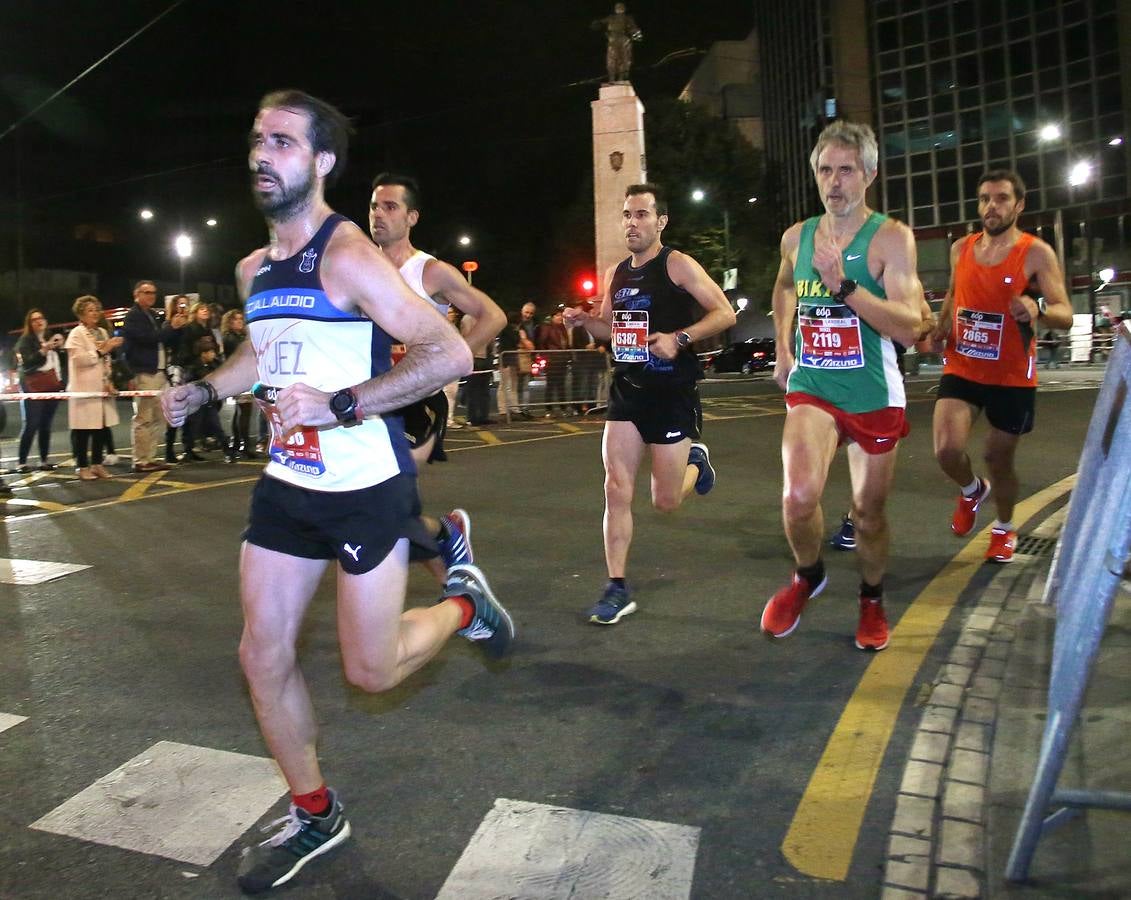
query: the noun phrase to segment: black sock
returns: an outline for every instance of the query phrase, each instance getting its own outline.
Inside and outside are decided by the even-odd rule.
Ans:
[[[863,579],[860,584],[860,594],[861,598],[876,599],[881,599],[883,595],[883,587],[882,582],[875,586],[867,584]]]
[[[822,559],[819,558],[813,565],[805,567],[798,567],[796,571],[798,576],[804,579],[811,588],[815,588],[825,579],[825,568]]]
[[[625,578],[623,577],[614,578],[610,577],[608,580],[610,584],[622,589],[626,588]]]

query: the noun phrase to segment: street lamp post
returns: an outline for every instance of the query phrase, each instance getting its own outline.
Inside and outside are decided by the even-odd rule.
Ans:
[[[1075,189],[1084,186],[1092,179],[1094,166],[1092,161],[1085,159],[1074,160],[1075,149],[1071,140],[1058,124],[1051,123],[1043,126],[1038,133],[1039,141],[1046,142],[1063,140],[1069,166],[1066,179],[1069,192],[1069,204],[1074,203],[1076,195]],[[1091,221],[1091,201],[1088,197],[1084,202],[1083,217],[1080,228],[1081,236],[1085,243],[1085,259],[1089,314],[1091,318],[1089,361],[1095,356],[1095,336],[1096,298],[1094,288],[1094,263]],[[1073,294],[1073,280],[1065,263],[1062,210],[1058,208],[1054,225],[1054,235],[1058,244],[1057,254],[1064,273],[1070,302]]]
[[[724,270],[729,269],[731,256],[730,249],[730,222],[729,211],[725,205],[722,207],[723,225],[723,233],[724,243],[723,264]],[[690,196],[693,202],[700,203],[707,198],[706,192],[698,188],[693,190]]]

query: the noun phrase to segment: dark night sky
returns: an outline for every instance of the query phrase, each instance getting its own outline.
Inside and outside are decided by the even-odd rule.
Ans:
[[[202,277],[227,282],[237,258],[265,240],[265,230],[249,199],[245,173],[245,135],[260,95],[271,89],[296,86],[333,102],[354,118],[358,129],[344,180],[328,194],[333,206],[362,223],[371,177],[383,167],[411,171],[424,182],[424,212],[413,241],[458,262],[458,252],[448,244],[463,229],[475,236],[480,282],[508,304],[524,294],[553,289],[556,258],[571,241],[561,224],[562,211],[576,199],[591,166],[590,108],[604,69],[604,37],[588,24],[611,10],[610,3],[444,2],[394,5],[377,2],[276,2],[256,5],[238,0],[186,0],[0,144],[0,271],[14,268],[15,199],[25,199],[26,265],[122,270],[120,274],[174,277],[170,238],[180,227],[208,240],[193,263]],[[97,3],[80,0],[6,0],[0,40],[0,130],[170,6],[174,0]],[[679,93],[700,56],[653,66],[671,52],[744,37],[752,25],[752,0],[627,3],[646,37],[637,47],[632,79],[641,98]],[[71,239],[80,223],[103,223],[119,240],[111,248]],[[142,204],[153,207],[159,218],[144,226],[136,216]],[[207,234],[202,223],[211,214],[221,225]]]

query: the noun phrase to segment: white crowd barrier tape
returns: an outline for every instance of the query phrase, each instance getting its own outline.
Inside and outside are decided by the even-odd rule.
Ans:
[[[142,397],[159,397],[163,391],[157,390],[126,390],[113,393],[107,392],[19,392],[0,394],[0,401],[34,400],[88,399],[111,397],[129,398]]]

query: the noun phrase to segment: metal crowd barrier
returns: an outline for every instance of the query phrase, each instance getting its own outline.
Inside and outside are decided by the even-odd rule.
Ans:
[[[1118,330],[1101,391],[1096,403],[1078,468],[1077,481],[1050,575],[1046,598],[1056,602],[1057,613],[1046,725],[1035,775],[1006,868],[1008,881],[1025,880],[1040,837],[1078,815],[1081,808],[1098,808],[1131,811],[1131,793],[1080,789],[1055,789],[1094,663],[1131,550],[1131,395],[1131,323],[1125,321]]]
[[[585,406],[591,409],[607,405],[610,374],[609,354],[600,350],[565,350],[507,351],[499,354],[499,390],[498,403],[499,413],[510,422],[513,416],[532,409],[552,410],[554,406],[569,408]],[[529,395],[530,370],[539,356],[546,361],[544,370],[537,377],[544,379],[543,400],[534,402]]]

